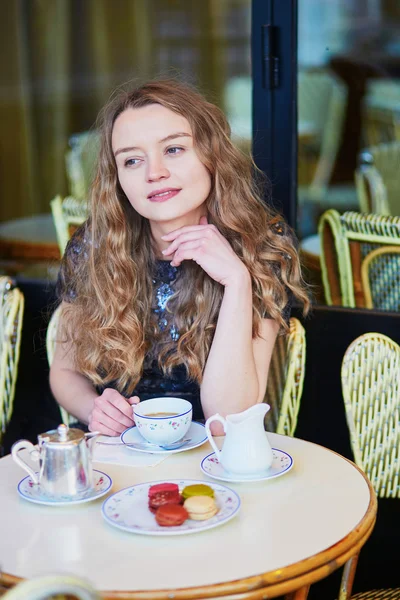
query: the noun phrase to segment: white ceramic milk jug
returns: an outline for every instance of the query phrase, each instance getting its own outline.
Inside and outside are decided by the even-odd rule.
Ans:
[[[264,427],[264,417],[271,407],[265,403],[259,403],[242,412],[229,415],[224,418],[218,414],[211,416],[206,422],[205,427],[208,438],[218,460],[228,472],[246,475],[251,475],[265,471],[271,466],[273,459],[272,451]],[[222,450],[218,450],[210,430],[211,422],[219,421],[223,426],[226,435],[224,441]]]

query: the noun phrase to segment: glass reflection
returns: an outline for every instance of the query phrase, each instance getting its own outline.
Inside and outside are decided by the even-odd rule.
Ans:
[[[323,303],[400,311],[400,283],[395,274],[398,270],[398,251],[390,249],[400,247],[400,9],[397,0],[339,0],[335,2],[316,0],[299,0],[298,43],[298,229],[301,239],[301,250],[307,278],[315,287],[315,301]],[[382,298],[381,289],[390,290],[390,299]],[[370,253],[380,250],[373,260],[367,258]]]

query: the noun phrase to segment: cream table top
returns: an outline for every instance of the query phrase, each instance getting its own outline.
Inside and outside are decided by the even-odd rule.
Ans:
[[[207,597],[192,589],[189,595],[171,595],[174,589],[224,584],[264,574],[271,574],[271,581],[283,580],[287,569],[291,575],[314,566],[332,563],[332,553],[357,544],[366,530],[372,528],[376,511],[375,497],[365,477],[353,463],[320,446],[294,438],[268,434],[272,446],[288,451],[294,458],[294,468],[282,477],[273,480],[251,483],[221,483],[236,490],[242,499],[241,511],[233,520],[215,529],[185,536],[156,537],[131,534],[112,527],[103,520],[101,506],[104,498],[90,503],[67,507],[51,507],[32,504],[17,495],[17,484],[26,474],[8,456],[0,460],[0,563],[3,574],[25,578],[52,573],[69,573],[85,577],[99,590],[117,592],[113,597],[120,597],[118,591],[139,590],[146,592],[132,597],[165,598],[179,597],[202,598]],[[108,473],[113,479],[113,492],[141,482],[184,478],[208,480],[200,469],[200,460],[212,450],[206,443],[200,448],[172,455],[156,466],[142,468],[95,463],[95,467]]]

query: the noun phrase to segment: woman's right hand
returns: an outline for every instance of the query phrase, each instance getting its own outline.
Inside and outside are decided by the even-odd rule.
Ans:
[[[92,410],[89,415],[88,425],[89,431],[97,431],[104,435],[113,436],[119,435],[126,429],[134,425],[134,418],[132,405],[136,404],[141,400],[136,396],[126,399],[117,390],[110,388],[106,388],[101,395],[95,398]]]

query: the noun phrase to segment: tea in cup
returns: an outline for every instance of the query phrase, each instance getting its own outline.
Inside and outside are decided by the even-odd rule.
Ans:
[[[133,409],[135,422],[138,430],[145,440],[151,443],[159,445],[166,445],[171,444],[180,440],[185,436],[192,422],[192,406],[190,402],[183,399],[171,397],[160,397],[143,401],[135,405]]]

